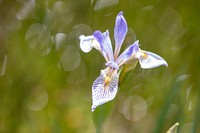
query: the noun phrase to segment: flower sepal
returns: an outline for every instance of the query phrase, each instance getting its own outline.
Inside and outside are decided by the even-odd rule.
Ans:
[[[136,55],[136,56],[139,60],[139,61],[141,68],[145,69],[149,69],[154,68],[160,66],[168,66],[167,62],[160,56],[152,52],[144,51],[145,50],[140,50]]]
[[[105,103],[114,99],[117,93],[118,87],[118,82],[119,76],[117,72],[118,71],[112,68],[108,67],[106,69],[102,70],[101,71],[100,76],[93,82],[92,89],[92,112],[99,106]]]

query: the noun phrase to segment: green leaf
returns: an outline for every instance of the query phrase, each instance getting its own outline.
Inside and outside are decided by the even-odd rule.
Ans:
[[[127,73],[131,70],[134,70],[138,62],[138,60],[134,60],[124,65],[119,71],[120,78],[119,81],[120,83],[124,81],[123,80],[127,77]]]
[[[166,133],[177,133],[177,128],[178,130],[179,123],[178,122],[176,123],[168,129]]]
[[[113,108],[113,101],[106,103],[100,106],[98,106],[93,113],[93,121],[96,127],[96,133],[101,133],[102,131],[103,125],[108,117],[111,113]]]

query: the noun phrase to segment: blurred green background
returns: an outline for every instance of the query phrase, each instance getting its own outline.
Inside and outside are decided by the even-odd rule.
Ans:
[[[179,133],[200,133],[200,77],[200,54],[200,1],[196,0],[82,0],[0,0],[0,133],[93,133],[97,131],[94,123],[99,122],[102,126],[102,133],[164,133],[173,125],[177,122],[179,123],[178,130]],[[123,11],[129,27],[129,31],[122,48],[123,49],[137,39],[140,40],[141,48],[158,54],[168,61],[168,67],[160,67],[149,70],[142,70],[138,64],[136,69],[127,73],[121,81],[118,93],[115,99],[111,102],[112,106],[109,113],[100,112],[94,117],[95,113],[91,113],[91,87],[93,82],[99,74],[101,69],[105,68],[105,62],[102,56],[94,50],[87,54],[83,53],[79,47],[79,34],[90,35],[97,29],[103,31],[109,29],[111,38],[114,43],[113,34],[115,18],[119,11]],[[99,107],[105,109],[110,107],[104,106]]]

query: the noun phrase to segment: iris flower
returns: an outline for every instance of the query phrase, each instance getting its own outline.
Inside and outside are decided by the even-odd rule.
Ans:
[[[167,66],[168,66],[167,62],[161,57],[158,55],[154,53],[139,49],[139,42],[138,40],[136,41],[132,44],[123,52],[119,55],[121,47],[124,41],[128,28],[127,23],[123,15],[123,11],[119,12],[116,18],[114,30],[114,34],[115,46],[114,53],[112,46],[108,30],[102,33],[102,32],[98,30],[96,31],[91,35],[86,36],[84,35],[80,35],[79,40],[80,38],[80,47],[82,51],[86,53],[90,52],[93,48],[97,50],[102,54],[105,59],[106,63],[105,64],[107,67],[103,70],[101,70],[100,74],[97,78],[93,83],[92,88],[92,113],[96,108],[96,107],[114,99],[116,95],[118,90],[119,72],[120,68],[125,65],[136,60],[138,60],[141,67],[141,68],[146,69],[154,68],[162,65]]]

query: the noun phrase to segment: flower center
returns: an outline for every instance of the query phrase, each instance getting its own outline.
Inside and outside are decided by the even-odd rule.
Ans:
[[[107,88],[106,86],[108,86],[111,80],[111,75],[109,75],[105,77],[104,82],[104,87]]]
[[[114,69],[112,68],[110,68],[108,72],[109,73],[106,73],[104,77],[104,81],[103,86],[104,86],[104,90],[107,90],[108,89],[113,75]]]

